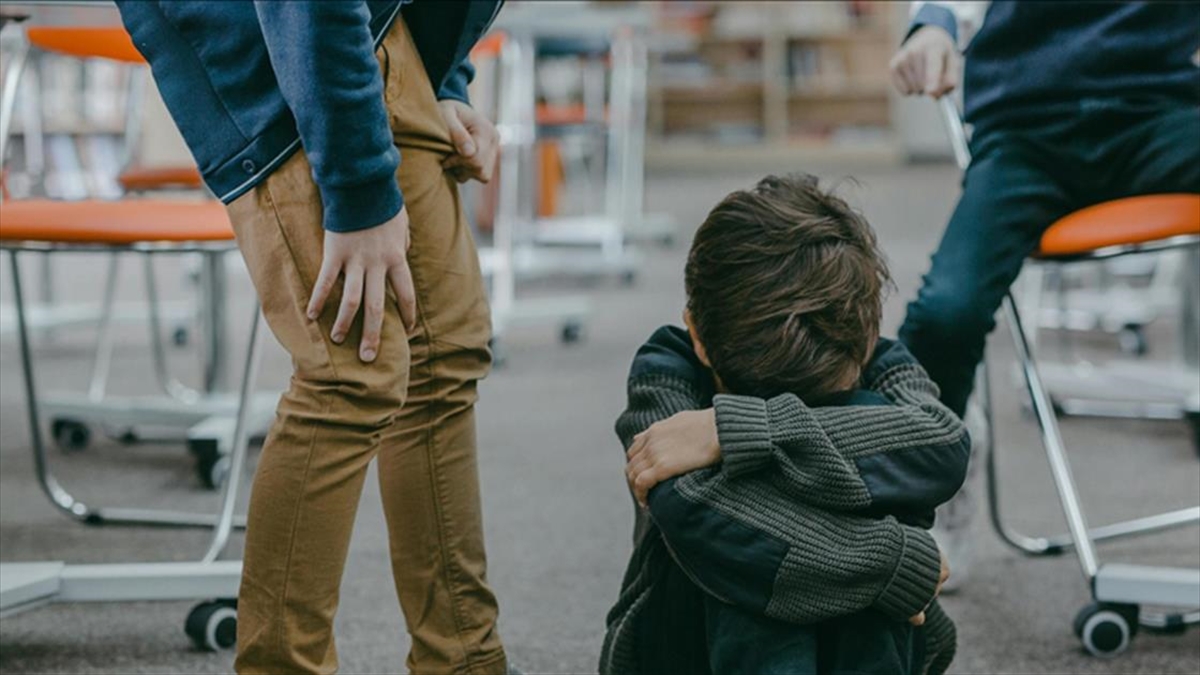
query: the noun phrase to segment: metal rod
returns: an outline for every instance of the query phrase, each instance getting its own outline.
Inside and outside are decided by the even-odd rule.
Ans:
[[[42,432],[40,410],[28,332],[27,317],[17,251],[9,251],[13,291],[17,320],[17,326],[29,420],[35,469],[41,488],[54,506],[75,518],[82,519],[88,515],[89,509],[82,503],[77,501],[61,487],[49,469],[46,449]]]
[[[151,253],[144,251],[143,266],[147,299],[147,313],[153,363],[158,384],[169,396],[187,405],[193,405],[200,400],[201,394],[170,375],[162,333],[162,324],[160,312],[160,305]]]
[[[952,148],[956,162],[961,170],[965,171],[970,163],[971,156],[964,126],[954,101],[951,96],[943,96],[937,101],[948,131]]]
[[[115,304],[116,286],[119,269],[119,253],[110,253],[99,322],[97,342],[88,394],[90,400],[96,402],[103,400],[109,377],[114,346],[113,335],[113,309]]]
[[[11,57],[10,63],[4,78],[4,84],[3,89],[0,93],[0,164],[3,164],[6,154],[20,81],[27,62],[30,48],[28,41],[22,40],[17,50]]]
[[[1042,381],[1028,343],[1014,299],[1010,293],[1005,295],[1004,304],[1015,348],[1026,379],[1034,411],[1038,420],[1047,457],[1083,573],[1089,581],[1094,578],[1098,567],[1094,545],[1080,504],[1077,490],[1066,455],[1052,404]]]
[[[220,514],[210,547],[201,562],[211,562],[217,560],[227,544],[232,527],[239,485],[245,467],[249,443],[248,419],[261,355],[261,342],[259,338],[259,328],[262,320],[257,301],[254,306],[247,351],[242,376],[235,425],[233,445],[230,456],[230,469],[223,490]]]

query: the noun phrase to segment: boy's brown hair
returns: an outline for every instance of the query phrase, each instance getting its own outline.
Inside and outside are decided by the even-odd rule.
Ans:
[[[805,174],[765,177],[752,189],[731,193],[714,208],[696,233],[688,258],[685,275],[691,324],[717,376],[730,393],[767,397],[789,392],[811,402],[853,385],[872,352],[879,333],[884,287],[891,283],[888,269],[869,223],[842,199],[820,188],[816,177]]]

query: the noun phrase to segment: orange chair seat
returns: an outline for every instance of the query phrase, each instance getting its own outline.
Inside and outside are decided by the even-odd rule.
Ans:
[[[215,201],[173,201],[147,200],[108,201],[92,200],[67,202],[47,200],[27,200],[7,201],[0,205],[0,242],[41,242],[63,244],[127,245],[151,242],[167,242],[171,243],[232,241],[233,232],[224,207]]]
[[[536,124],[549,126],[578,125],[590,122],[585,106],[581,104],[555,105],[544,104],[539,104],[536,109]],[[607,106],[604,112],[606,121],[608,114]]]
[[[1097,204],[1072,213],[1055,222],[1042,236],[1039,249],[1035,256],[1041,258],[1054,258],[1078,256],[1104,248],[1144,244],[1187,235],[1200,236],[1200,194],[1162,194],[1126,198]]]
[[[156,167],[132,168],[122,173],[118,178],[119,183],[126,191],[144,191],[168,188],[200,189],[204,184],[198,169],[193,166],[164,166]]]

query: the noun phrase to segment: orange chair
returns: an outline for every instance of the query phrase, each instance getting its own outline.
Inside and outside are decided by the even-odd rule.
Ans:
[[[1074,481],[1058,424],[1056,408],[1043,381],[1014,297],[1010,292],[1002,302],[1052,475],[1069,530],[1065,536],[1033,537],[1017,532],[1005,523],[1000,512],[989,378],[986,363],[981,366],[978,393],[986,418],[991,450],[987,458],[988,491],[992,524],[1003,541],[1023,553],[1034,556],[1057,555],[1074,549],[1094,601],[1078,612],[1073,628],[1088,652],[1098,656],[1113,656],[1125,650],[1139,628],[1173,633],[1200,622],[1200,570],[1098,562],[1095,542],[1200,523],[1200,505],[1089,529]],[[1128,254],[1200,247],[1200,194],[1158,194],[1118,199],[1079,210],[1053,223],[1044,233],[1034,258],[1044,263],[1058,264],[1105,259]],[[965,170],[971,158],[958,111],[948,96],[939,103],[960,168]],[[1177,610],[1166,614],[1142,611],[1142,605],[1173,607]],[[1200,424],[1196,429],[1200,444]]]

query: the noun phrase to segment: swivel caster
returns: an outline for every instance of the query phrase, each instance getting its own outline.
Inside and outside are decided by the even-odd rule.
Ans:
[[[59,418],[53,420],[51,426],[52,435],[57,446],[64,452],[76,452],[87,448],[91,439],[91,432],[89,426],[81,421],[69,418]]]
[[[1125,605],[1093,602],[1080,610],[1074,619],[1074,630],[1087,652],[1095,656],[1108,658],[1116,656],[1126,650],[1137,631],[1139,608],[1135,605]]]
[[[183,347],[187,346],[190,340],[190,332],[188,327],[184,326],[177,326],[172,333],[172,342],[177,347]]]
[[[220,451],[219,442],[212,438],[193,438],[188,440],[188,446],[195,459],[195,467],[196,476],[204,487],[215,490],[223,486],[229,474],[230,462],[228,456]]]
[[[578,342],[582,339],[583,331],[583,326],[579,321],[571,320],[562,325],[560,336],[560,341],[564,344],[573,344]]]
[[[197,649],[203,651],[217,651],[233,647],[236,642],[237,610],[235,600],[218,600],[197,604],[189,613],[185,622],[185,632]]]
[[[620,284],[625,287],[631,287],[635,285],[637,280],[637,272],[633,270],[628,270],[621,273],[620,278]]]
[[[1192,432],[1192,438],[1194,449],[1200,457],[1200,412],[1188,411],[1185,415]]]
[[[1117,334],[1118,345],[1122,352],[1140,357],[1148,354],[1148,342],[1142,326],[1137,324],[1127,324]]]

